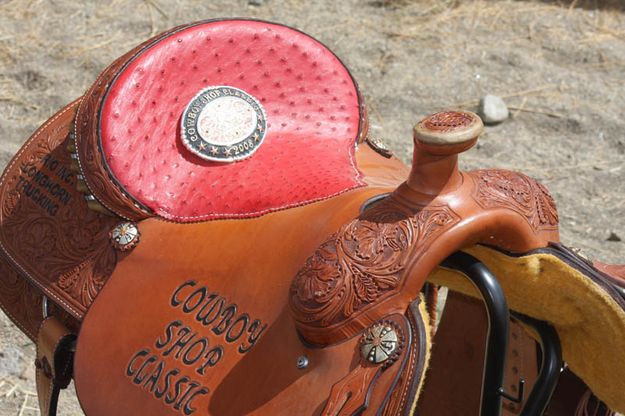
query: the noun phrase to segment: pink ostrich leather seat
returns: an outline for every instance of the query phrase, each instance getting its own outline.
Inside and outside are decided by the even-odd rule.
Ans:
[[[111,211],[129,218],[145,217],[154,214],[180,223],[221,218],[245,218],[325,199],[362,185],[361,177],[354,160],[355,145],[364,130],[359,92],[348,71],[334,54],[316,40],[294,29],[265,22],[241,20],[220,20],[171,31],[159,40],[137,48],[119,73],[107,82],[105,73],[90,93],[93,99],[84,101],[79,111],[78,120],[89,115],[92,106],[99,107],[99,119],[93,129],[91,120],[77,124],[77,147],[87,186],[94,196]],[[237,159],[237,155],[248,150],[246,142],[237,146],[192,148],[184,146],[180,138],[185,109],[196,96],[207,89],[217,94],[242,93],[258,111],[259,121],[256,133],[264,136],[251,157]],[[208,115],[209,136],[218,137],[220,125],[229,130],[220,134],[236,135],[236,109],[228,108],[229,101],[214,103]],[[242,130],[249,128],[249,120],[240,120]],[[201,152],[211,155],[225,160],[203,158]],[[120,205],[115,196],[126,201]],[[114,185],[102,185],[109,179]],[[119,61],[110,66],[118,69]],[[95,148],[102,154],[92,154]]]
[[[87,416],[134,415],[173,416],[313,415],[331,416],[499,414],[602,415],[625,412],[625,267],[591,262],[560,244],[557,207],[545,187],[526,175],[502,169],[459,170],[458,155],[476,144],[484,126],[477,114],[462,110],[443,111],[424,118],[413,129],[413,164],[410,169],[367,134],[365,109],[353,78],[335,55],[317,41],[295,29],[267,22],[228,19],[192,23],[158,35],[119,58],[103,71],[85,95],[64,107],[33,134],[0,175],[0,308],[37,344],[36,377],[41,415],[55,416],[59,392],[73,379],[82,409]],[[464,277],[481,269],[482,280],[498,280],[500,311],[484,313],[475,286]],[[484,343],[491,315],[507,326],[498,332],[502,354],[481,363],[491,345]],[[437,285],[450,288],[442,318],[438,321]],[[513,321],[507,334],[511,311],[535,331]],[[520,379],[527,380],[529,395],[522,393]],[[556,387],[563,361],[568,368]]]

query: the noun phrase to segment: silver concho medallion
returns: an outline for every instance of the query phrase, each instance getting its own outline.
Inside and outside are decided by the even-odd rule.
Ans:
[[[181,135],[182,141],[186,148],[203,159],[220,162],[232,162],[244,159],[252,155],[259,147],[265,138],[267,127],[266,113],[258,100],[243,90],[229,86],[212,86],[204,89],[193,98],[186,107],[181,120]]]
[[[118,224],[110,231],[109,236],[112,244],[115,249],[122,251],[127,251],[137,246],[140,240],[140,233],[137,226],[134,222],[125,221]]]
[[[387,323],[378,323],[367,329],[361,339],[361,353],[364,360],[374,364],[381,364],[394,357],[400,346],[400,339],[396,328]]]

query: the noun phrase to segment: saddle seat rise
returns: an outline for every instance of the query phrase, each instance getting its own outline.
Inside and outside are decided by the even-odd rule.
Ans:
[[[30,338],[47,340],[38,362],[48,384],[57,382],[43,364],[58,356],[46,328],[52,327],[67,340],[77,333],[73,372],[78,397],[86,415],[242,415],[246,414],[409,415],[417,411],[435,331],[420,291],[427,280],[475,297],[470,285],[456,273],[437,266],[454,251],[463,250],[482,260],[499,277],[512,309],[554,325],[570,369],[614,410],[625,411],[625,307],[622,267],[600,264],[594,266],[559,244],[558,219],[554,201],[543,186],[525,175],[503,170],[458,171],[457,155],[474,145],[483,127],[480,119],[470,112],[452,111],[432,115],[415,126],[413,169],[409,169],[368,136],[365,106],[354,80],[339,59],[319,42],[294,29],[267,22],[237,19],[206,21],[178,27],[145,42],[110,65],[83,97],[68,105],[37,130],[9,164],[0,180],[0,306]],[[54,414],[55,397],[42,399],[42,414]]]

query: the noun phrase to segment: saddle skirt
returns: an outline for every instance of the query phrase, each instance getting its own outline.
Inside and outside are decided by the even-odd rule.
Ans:
[[[476,297],[462,276],[437,266],[454,251],[465,250],[486,263],[499,276],[512,309],[553,324],[559,334],[566,362],[600,399],[616,410],[625,411],[625,285],[618,266],[590,264],[559,244],[556,204],[543,186],[522,174],[501,170],[457,171],[457,156],[475,143],[483,127],[478,117],[468,112],[443,112],[428,118],[415,127],[415,156],[411,170],[368,136],[365,104],[354,80],[339,59],[318,41],[292,28],[262,21],[236,19],[204,21],[175,28],[143,43],[107,67],[84,96],[67,106],[36,131],[7,167],[0,181],[0,306],[32,340],[46,315],[55,316],[78,337],[73,365],[77,395],[86,414],[223,415],[265,414],[408,415],[415,411],[427,368],[433,330],[421,290],[427,280]]]

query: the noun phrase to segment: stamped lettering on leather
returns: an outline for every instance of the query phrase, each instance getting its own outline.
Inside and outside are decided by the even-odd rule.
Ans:
[[[212,86],[204,89],[192,99],[184,111],[181,122],[181,137],[184,144],[189,150],[204,159],[221,162],[231,162],[244,159],[252,155],[262,143],[266,134],[267,124],[266,113],[258,100],[241,89],[228,86]]]
[[[193,280],[188,280],[179,285],[173,292],[168,306],[180,313],[188,322],[178,319],[167,324],[162,333],[154,342],[152,346],[143,348],[135,353],[130,359],[125,371],[131,382],[152,394],[155,399],[159,400],[186,415],[191,415],[198,409],[192,405],[195,398],[209,394],[209,389],[202,384],[201,379],[209,375],[210,369],[218,365],[228,350],[227,346],[232,346],[235,353],[245,354],[253,348],[268,326],[260,320],[251,318],[249,314],[240,312],[236,304],[228,302],[226,298]],[[200,332],[194,329],[187,323],[203,326]],[[184,374],[192,370],[193,378]]]
[[[73,186],[73,174],[68,169],[52,156],[48,154],[42,157],[41,161],[42,167],[39,168],[34,165],[30,165],[24,164],[21,169],[22,173],[19,177],[15,189],[29,198],[38,206],[51,216],[56,216],[60,205],[67,206],[70,202],[73,196],[63,186]],[[51,175],[46,174],[43,170],[44,166]]]

